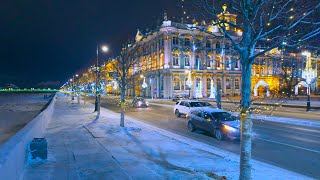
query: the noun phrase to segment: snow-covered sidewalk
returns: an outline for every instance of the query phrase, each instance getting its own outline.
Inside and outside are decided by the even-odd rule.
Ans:
[[[67,98],[58,95],[52,119],[48,126],[45,136],[48,142],[48,160],[43,162],[29,162],[26,167],[23,177],[23,179],[213,179],[218,179],[225,175],[229,179],[238,179],[239,169],[239,156],[208,145],[141,122],[137,120],[127,117],[125,123],[126,127],[123,128],[119,127],[119,122],[120,114],[101,108],[101,115],[99,119],[95,119],[94,109],[92,104],[88,104],[86,109]],[[309,179],[309,178],[280,168],[256,161],[253,161],[253,179]]]

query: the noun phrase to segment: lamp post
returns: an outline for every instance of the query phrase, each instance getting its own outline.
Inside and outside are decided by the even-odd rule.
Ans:
[[[96,94],[95,103],[95,108],[94,112],[98,111],[97,112],[97,117],[101,116],[100,115],[100,95],[98,89],[98,83],[100,83],[99,78],[99,45],[97,45],[96,54],[97,55],[96,60],[96,71],[95,88],[95,96]],[[102,46],[101,49],[103,52],[107,52],[108,51],[108,47],[106,46]]]
[[[73,81],[72,77],[69,81],[71,82],[71,96],[72,100],[74,100],[73,91]]]
[[[76,86],[77,88],[77,83],[75,82],[77,77],[80,75],[76,74],[77,75],[73,76],[73,81],[74,91],[78,91],[77,90],[77,89]],[[75,92],[73,94],[73,99],[71,100],[75,100],[74,99]],[[79,97],[78,96],[78,98],[79,98]]]
[[[307,107],[306,111],[310,111],[311,110],[310,99],[310,87],[313,82],[313,81],[316,77],[316,71],[312,68],[311,61],[311,53],[307,51],[305,51],[301,53],[303,54],[301,55],[306,56],[306,65],[305,70],[302,71],[302,79],[303,77],[306,81],[307,85],[307,96],[308,94],[307,103]]]

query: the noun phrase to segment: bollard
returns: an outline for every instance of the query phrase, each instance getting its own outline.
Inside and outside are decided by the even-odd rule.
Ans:
[[[43,160],[47,159],[47,142],[45,138],[34,138],[30,144],[29,150],[30,150],[31,155],[31,159],[35,159],[39,158]]]

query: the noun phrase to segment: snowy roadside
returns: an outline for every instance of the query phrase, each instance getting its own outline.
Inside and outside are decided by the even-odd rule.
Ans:
[[[302,119],[286,117],[271,116],[258,114],[254,114],[252,115],[253,119],[264,121],[268,121],[284,123],[289,124],[304,126],[315,127],[320,127],[320,115],[319,118],[319,122],[315,121],[311,121],[306,119]],[[156,103],[151,103],[151,102],[148,104],[153,105],[167,107],[172,108],[175,106],[173,105],[164,104]],[[237,115],[240,113],[234,112],[235,115]],[[173,108],[172,111],[173,113]]]
[[[124,128],[119,127],[120,114],[101,107],[101,115],[99,119],[95,119],[95,114],[91,113],[94,107],[89,103],[86,110],[82,109],[82,104],[78,105],[69,103],[66,98],[58,98],[53,117],[47,129],[46,137],[48,141],[49,155],[48,161],[32,165],[26,167],[24,175],[24,179],[35,179],[43,177],[50,177],[54,179],[72,178],[75,179],[218,179],[224,176],[228,179],[238,179],[239,171],[239,156],[235,154],[214,147],[156,127],[142,122],[137,119],[126,117]],[[252,161],[253,169],[252,174],[254,179],[311,179],[311,178],[264,163],[257,161]]]
[[[5,142],[13,136],[29,122],[43,109],[50,99],[49,98],[45,99],[43,97],[44,94],[30,93],[31,94],[19,93],[4,93],[0,95],[0,103],[1,101],[0,108],[0,145]]]

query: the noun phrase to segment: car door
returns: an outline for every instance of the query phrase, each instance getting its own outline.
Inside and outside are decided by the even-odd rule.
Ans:
[[[203,121],[202,120],[204,128],[204,129],[209,132],[213,132],[214,128],[215,130],[216,124],[215,126],[216,119],[217,118],[215,118],[210,114],[208,112],[204,112],[202,115]]]
[[[200,119],[199,114],[201,117],[201,111],[197,110],[193,110],[191,113],[191,115],[192,123],[197,127],[195,128],[199,128],[202,129],[201,118]]]
[[[192,108],[191,107],[190,102],[185,102],[185,109],[184,110],[185,114],[189,114]]]
[[[218,126],[219,128],[220,114],[218,113],[211,113],[212,121],[212,127],[213,129],[212,130],[217,128]]]
[[[188,106],[188,102],[182,101],[181,100],[181,104],[183,104],[181,107],[181,113],[186,114],[188,114],[187,107]]]
[[[180,113],[184,114],[185,112],[184,113],[185,109],[185,102],[184,101],[180,101],[178,109]]]

